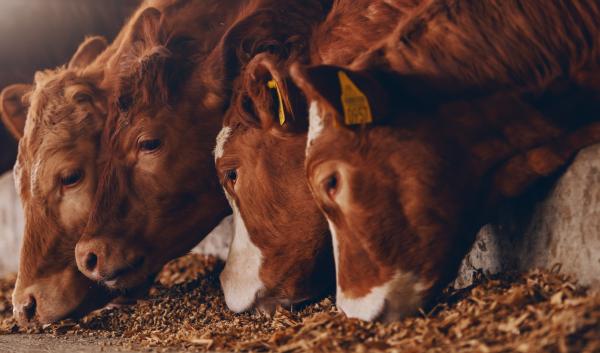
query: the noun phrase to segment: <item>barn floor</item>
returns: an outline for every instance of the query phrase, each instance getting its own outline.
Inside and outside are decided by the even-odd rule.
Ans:
[[[476,285],[466,290],[447,292],[442,302],[429,312],[391,324],[369,323],[346,319],[336,311],[331,298],[289,311],[280,308],[271,318],[258,313],[236,315],[227,310],[218,284],[218,274],[222,265],[213,259],[196,255],[189,255],[166,265],[147,299],[131,306],[100,310],[76,322],[67,321],[28,332],[16,326],[10,317],[10,295],[15,278],[0,280],[0,351],[27,352],[69,351],[78,352],[202,351],[265,351],[282,352],[327,351],[445,352],[600,352],[600,295],[576,286],[558,274],[534,271],[526,275],[481,276]]]
[[[140,350],[133,350],[125,347],[126,343],[126,339],[116,340],[99,339],[95,337],[86,337],[71,335],[65,335],[59,338],[49,334],[21,334],[17,335],[0,335],[0,352],[23,353],[41,353],[60,352],[83,353],[95,353],[99,352],[108,353],[131,353],[144,352],[143,348]]]

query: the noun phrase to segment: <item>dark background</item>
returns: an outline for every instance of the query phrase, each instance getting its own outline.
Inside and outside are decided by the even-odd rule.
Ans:
[[[110,40],[116,35],[128,17],[141,0],[0,0],[0,89],[14,83],[32,83],[34,72],[41,69],[53,68],[67,63],[79,45],[87,35],[104,35]],[[13,165],[16,154],[16,140],[0,125],[0,173],[10,169]]]

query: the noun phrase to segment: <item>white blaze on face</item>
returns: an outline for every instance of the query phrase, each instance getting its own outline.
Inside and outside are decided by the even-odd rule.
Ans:
[[[336,305],[348,318],[356,318],[367,321],[372,321],[379,318],[383,321],[390,321],[397,320],[405,316],[416,312],[422,303],[422,294],[428,287],[419,282],[413,274],[397,271],[391,280],[379,286],[372,288],[368,294],[362,297],[356,298],[348,297],[341,289],[339,283],[339,244],[335,225],[328,219],[329,226],[332,237],[332,241],[336,271]]]
[[[310,103],[309,114],[309,127],[307,139],[307,151],[313,143],[316,138],[323,132],[324,124],[321,116],[320,116],[318,104],[315,100]]]
[[[230,127],[224,126],[217,136],[216,141],[216,146],[214,151],[215,161],[222,157],[224,153],[224,146],[226,143],[231,133],[232,129]]]
[[[13,168],[13,178],[15,189],[18,195],[22,198],[23,196],[21,193],[22,189],[22,185],[23,179],[22,181],[23,175],[23,171],[20,163],[18,159],[17,159]]]
[[[339,292],[339,281],[337,277],[339,277],[337,275],[339,271],[339,244],[338,242],[336,229],[333,223],[327,217],[327,220],[331,236],[332,236],[332,242],[334,258],[336,274],[336,288]]]
[[[259,248],[251,242],[250,236],[234,200],[225,192],[233,210],[233,219],[234,233],[233,238],[225,267],[220,276],[220,280],[224,293],[226,303],[229,309],[237,313],[245,311],[253,307],[260,291],[264,289],[264,285],[260,279],[259,274],[262,261],[262,254]]]
[[[229,250],[225,267],[220,276],[221,285],[223,289],[226,303],[229,309],[237,313],[245,311],[253,307],[260,292],[264,289],[264,285],[260,279],[259,273],[262,262],[262,254],[259,248],[251,242],[250,236],[235,201],[225,189],[224,191],[233,211],[233,238]],[[233,130],[229,127],[223,127],[218,135],[214,153],[216,161],[223,156],[225,146]]]
[[[38,195],[40,191],[38,186],[41,172],[42,161],[41,159],[37,159],[33,164],[32,162],[32,166],[30,174],[30,181],[29,179],[30,184],[29,186],[30,194],[34,197]]]

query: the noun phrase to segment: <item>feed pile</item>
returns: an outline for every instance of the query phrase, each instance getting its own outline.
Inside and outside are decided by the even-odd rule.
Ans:
[[[368,323],[346,318],[336,311],[332,297],[301,307],[295,307],[290,310],[280,308],[270,317],[260,313],[234,314],[227,309],[219,286],[218,275],[223,265],[212,258],[189,254],[168,264],[159,275],[147,298],[133,305],[99,310],[78,321],[65,321],[32,330],[55,335],[78,335],[108,338],[126,338],[134,348],[160,350],[167,348],[195,351],[318,352],[342,351],[371,352],[554,352],[600,352],[600,294],[577,287],[566,277],[554,272],[534,271],[524,275],[479,276],[475,285],[465,290],[447,290],[439,304],[427,312],[392,324]],[[16,325],[11,318],[10,297],[15,278],[0,280],[0,334],[13,334],[29,331]]]

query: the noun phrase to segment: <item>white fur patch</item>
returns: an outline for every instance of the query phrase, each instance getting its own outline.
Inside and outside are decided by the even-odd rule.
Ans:
[[[307,139],[307,150],[312,145],[314,141],[322,132],[324,128],[324,123],[322,117],[320,117],[318,104],[315,100],[310,103],[309,114],[309,127]]]
[[[221,284],[223,289],[226,303],[229,309],[237,313],[245,311],[253,307],[260,291],[264,289],[264,285],[260,279],[259,272],[262,262],[262,254],[259,248],[251,242],[250,236],[239,211],[237,207],[229,195],[225,192],[233,210],[233,218],[234,234],[225,267],[220,277]]]
[[[417,282],[415,276],[410,273],[405,273],[398,270],[391,280],[379,286],[372,288],[368,294],[360,298],[349,298],[338,288],[336,295],[336,304],[340,310],[344,312],[348,317],[369,321],[380,319],[387,322],[397,320],[405,316],[416,312],[422,302],[421,292],[426,288],[421,282]]]
[[[418,309],[422,302],[421,293],[429,287],[417,281],[413,274],[397,271],[393,278],[383,285],[372,288],[368,294],[359,298],[350,298],[345,295],[339,285],[338,275],[339,273],[339,244],[336,229],[333,223],[328,220],[329,227],[332,237],[332,241],[336,271],[336,305],[348,318],[356,318],[367,321],[371,321],[379,318],[385,321],[389,321],[396,320],[406,315],[414,312]]]
[[[231,134],[232,130],[230,127],[224,126],[217,136],[216,141],[216,145],[214,151],[215,161],[222,157],[224,152],[224,146],[229,138]]]
[[[234,231],[233,224],[233,216],[229,215],[224,218],[197,246],[192,249],[192,253],[215,256],[224,261],[226,260],[228,255],[230,246]]]
[[[42,160],[41,159],[37,159],[33,164],[31,169],[30,178],[30,192],[33,198],[34,197],[35,197],[39,190],[38,189],[38,180],[40,176]]]
[[[18,159],[17,160],[13,168],[13,178],[15,189],[17,193],[20,197],[21,194],[22,186],[22,177],[23,171],[20,163]]]
[[[336,287],[339,291],[339,285],[337,277],[337,273],[339,272],[339,246],[336,229],[333,223],[327,217],[327,221],[329,226],[330,233],[332,237],[332,242],[334,258],[336,274]]]

